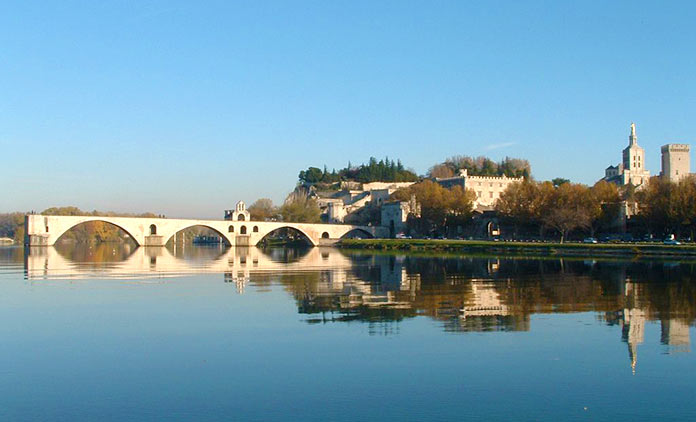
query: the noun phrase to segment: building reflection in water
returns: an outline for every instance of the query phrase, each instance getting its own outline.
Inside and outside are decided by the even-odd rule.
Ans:
[[[626,343],[631,367],[636,370],[640,345],[644,342],[646,321],[661,321],[661,339],[668,353],[689,352],[691,327],[696,316],[696,288],[693,283],[696,267],[690,263],[648,261],[644,262],[552,259],[532,259],[516,257],[426,257],[348,253],[328,248],[262,250],[255,248],[189,248],[185,251],[160,248],[139,248],[125,252],[109,246],[92,250],[44,248],[30,250],[24,258],[26,278],[32,281],[47,279],[104,277],[125,278],[164,278],[201,272],[218,273],[241,295],[251,288],[258,293],[280,284],[296,301],[299,313],[306,316],[306,323],[324,323],[360,320],[370,325],[369,333],[390,335],[398,332],[400,321],[422,315],[441,322],[444,330],[454,332],[528,331],[532,328],[531,316],[536,314],[582,312],[597,312],[601,321],[621,327],[621,340]]]

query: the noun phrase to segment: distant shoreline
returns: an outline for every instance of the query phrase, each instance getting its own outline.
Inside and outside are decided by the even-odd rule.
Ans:
[[[608,256],[658,257],[696,257],[696,244],[678,245],[668,245],[652,243],[585,244],[581,243],[559,243],[469,240],[402,239],[344,239],[334,246],[345,249],[409,251],[444,251],[449,252],[521,254],[535,256],[571,256],[575,257]]]

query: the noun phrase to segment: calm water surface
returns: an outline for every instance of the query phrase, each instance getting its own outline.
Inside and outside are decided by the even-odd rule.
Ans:
[[[35,249],[0,247],[0,421],[218,420],[397,421],[449,420],[696,420],[696,360],[690,348],[696,314],[696,262],[534,259],[514,257],[369,255],[319,248],[305,250],[190,247],[174,250],[101,245]]]

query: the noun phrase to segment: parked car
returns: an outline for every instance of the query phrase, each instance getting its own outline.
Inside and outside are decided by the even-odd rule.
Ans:
[[[667,236],[663,242],[663,244],[668,245],[678,245],[682,244],[678,241],[676,239],[674,234],[671,234]]]
[[[583,243],[590,244],[597,244],[598,242],[596,238],[592,237],[588,237],[583,240]]]

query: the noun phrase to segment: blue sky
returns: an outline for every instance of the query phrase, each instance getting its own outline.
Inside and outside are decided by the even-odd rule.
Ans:
[[[370,156],[397,158],[420,173],[449,156],[457,154],[528,158],[537,179],[563,177],[589,184],[601,177],[606,166],[619,162],[633,120],[637,125],[639,144],[646,148],[646,165],[653,174],[659,172],[659,148],[663,143],[695,141],[696,81],[696,2],[378,1],[255,2],[93,1],[35,2],[3,2],[0,25],[0,212],[72,204],[88,210],[149,211],[184,217],[219,217],[237,201],[268,197],[279,203],[294,186],[298,172],[309,165],[336,167],[367,161]]]

